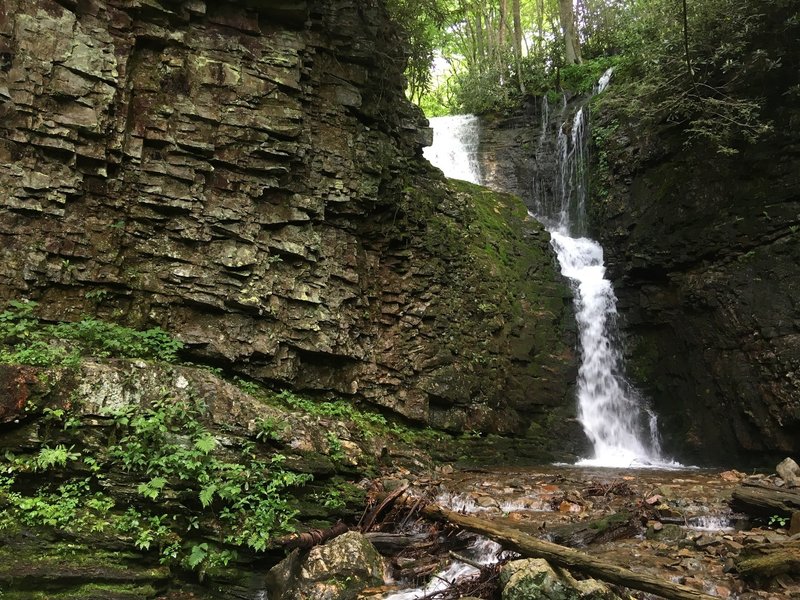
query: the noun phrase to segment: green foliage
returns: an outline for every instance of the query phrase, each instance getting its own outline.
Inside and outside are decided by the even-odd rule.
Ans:
[[[326,440],[328,444],[330,458],[335,462],[342,462],[347,458],[343,448],[342,443],[338,436],[333,432],[330,431],[326,433]]]
[[[68,462],[74,461],[80,458],[80,452],[73,452],[74,446],[67,448],[63,444],[59,444],[52,449],[46,446],[42,447],[32,463],[35,471],[46,471],[53,467],[64,468]]]
[[[768,521],[768,525],[771,526],[784,527],[789,523],[790,519],[779,515],[771,515]]]
[[[688,3],[688,29],[684,32],[682,15],[675,3],[668,0],[649,0],[633,4],[625,26],[618,35],[621,57],[617,81],[601,101],[604,106],[632,123],[633,127],[657,128],[665,123],[684,132],[685,145],[703,146],[724,154],[735,154],[743,144],[753,143],[772,130],[764,110],[769,100],[762,95],[768,90],[780,94],[797,75],[785,63],[785,56],[800,33],[795,10],[789,0],[769,0],[760,4],[744,0],[705,0]]]
[[[348,420],[354,422],[366,437],[370,437],[376,429],[383,430],[388,426],[386,418],[378,413],[358,410],[351,404],[343,400],[325,401],[315,401],[298,395],[288,390],[284,390],[277,395],[277,399],[291,408],[313,415]]]
[[[438,34],[429,33],[425,60],[438,56],[450,66],[448,74],[439,69],[438,79],[430,81],[430,89],[414,96],[429,116],[451,113],[507,112],[530,98],[563,91],[583,93],[591,89],[604,69],[614,63],[617,67],[617,82],[602,102],[639,128],[656,129],[665,124],[681,129],[687,146],[699,145],[727,155],[736,154],[743,144],[755,143],[773,128],[765,112],[767,104],[800,99],[796,62],[796,41],[800,35],[800,20],[794,0],[699,0],[687,3],[686,28],[681,3],[670,0],[584,0],[577,4],[579,33],[584,63],[566,66],[557,0],[523,4],[519,19],[526,38],[526,51],[520,56],[514,48],[508,3],[428,0],[438,18],[425,21],[439,29]],[[398,20],[413,18],[400,11]],[[775,89],[772,100],[765,95]]]
[[[240,378],[237,375],[234,379],[234,383],[243,391],[248,394],[253,395],[258,395],[261,391],[261,386],[254,382]]]
[[[0,497],[5,508],[0,514],[0,529],[13,526],[18,523],[28,526],[44,526],[75,530],[102,531],[106,524],[105,518],[114,505],[114,501],[101,492],[93,492],[90,483],[90,479],[79,479],[54,486],[46,483],[35,495],[26,495],[13,490],[14,477],[5,476],[0,478]],[[18,464],[23,471],[25,465],[24,461]]]
[[[294,530],[292,522],[297,513],[290,491],[312,480],[311,475],[285,470],[283,455],[264,457],[255,454],[253,444],[237,449],[220,447],[220,443],[203,425],[203,405],[193,401],[181,402],[166,396],[148,407],[129,405],[104,415],[114,421],[113,431],[107,447],[77,450],[64,444],[44,445],[35,455],[18,457],[8,452],[1,463],[7,476],[0,478],[0,498],[5,509],[0,512],[0,529],[18,523],[77,531],[112,529],[131,536],[133,544],[141,550],[159,550],[164,562],[177,562],[201,571],[227,564],[236,554],[230,549],[219,549],[209,542],[191,543],[185,537],[188,532],[199,529],[199,521],[163,511],[179,492],[182,501],[194,501],[205,510],[201,518],[205,524],[221,531],[223,544],[264,552],[274,537]],[[135,487],[144,508],[130,508],[122,514],[113,511],[114,501],[100,491],[108,473],[121,471],[141,482]],[[32,493],[15,490],[15,478],[18,474],[63,469],[73,463],[80,463],[91,476],[64,482],[58,486],[45,484]],[[52,422],[67,422],[72,418],[63,408],[49,411],[46,418]]]
[[[435,48],[440,45],[444,28],[448,20],[449,6],[442,0],[387,0],[387,8],[393,20],[401,29],[407,48],[408,60],[406,71],[408,82],[408,96],[416,102],[430,89],[431,79],[431,64],[433,60]]]
[[[281,441],[288,427],[287,424],[271,417],[260,420],[258,426],[258,431],[256,435],[256,439],[263,441],[271,441],[276,442]]]
[[[44,366],[62,365],[69,366],[78,364],[82,356],[144,358],[174,363],[183,345],[158,327],[141,331],[87,317],[78,322],[52,324],[43,322],[33,315],[37,303],[12,301],[6,310],[0,313],[0,362],[5,363]]]

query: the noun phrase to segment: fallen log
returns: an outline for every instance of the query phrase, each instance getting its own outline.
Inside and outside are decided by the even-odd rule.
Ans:
[[[584,547],[594,543],[604,543],[625,537],[630,537],[637,534],[639,530],[636,515],[628,511],[621,511],[602,518],[593,520],[567,524],[548,528],[547,533],[549,540],[557,544],[573,548]]]
[[[671,600],[719,600],[693,588],[663,580],[651,575],[635,572],[625,568],[593,557],[582,552],[542,540],[510,527],[496,524],[486,520],[453,512],[436,505],[430,504],[420,508],[420,512],[428,518],[448,522],[473,532],[489,537],[509,549],[528,557],[545,559],[552,565],[585,574],[604,581],[655,594]]]
[[[793,574],[800,573],[800,540],[792,539],[784,542],[761,544],[745,547],[739,557],[735,559],[734,563],[740,575],[746,578],[757,578],[761,577],[768,578],[783,574]]]
[[[800,491],[792,490],[764,484],[747,482],[733,489],[731,505],[734,510],[756,516],[767,517],[775,515],[790,518],[795,511],[800,511]]]

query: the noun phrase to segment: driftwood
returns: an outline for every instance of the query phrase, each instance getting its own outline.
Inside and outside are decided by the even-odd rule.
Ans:
[[[626,537],[635,536],[639,529],[636,515],[627,511],[621,511],[600,519],[585,521],[547,528],[547,536],[552,542],[569,547],[584,547],[594,543],[603,543]]]
[[[392,505],[399,497],[403,495],[408,488],[408,484],[406,484],[399,487],[395,490],[384,497],[380,503],[374,508],[368,512],[365,512],[359,522],[359,527],[362,532],[366,532],[370,530],[379,516]]]
[[[800,539],[791,539],[784,542],[761,544],[746,547],[735,561],[736,568],[741,576],[748,578],[756,578],[761,577],[768,578],[783,574],[795,574],[800,573]]]
[[[421,513],[429,518],[448,522],[463,528],[489,537],[507,548],[529,557],[545,559],[554,566],[561,567],[588,575],[608,582],[651,593],[673,600],[719,600],[687,586],[672,583],[644,573],[638,573],[593,557],[582,552],[539,539],[518,530],[482,519],[453,512],[432,504],[420,508]]]
[[[790,518],[793,512],[800,511],[800,489],[788,489],[764,484],[747,482],[733,489],[731,505],[735,510],[756,516],[767,517],[775,515]]]
[[[330,528],[324,530],[314,529],[305,532],[292,534],[282,537],[276,540],[275,545],[283,546],[290,549],[297,548],[308,549],[325,542],[346,532],[350,529],[347,525],[340,521]]]
[[[364,534],[366,538],[370,541],[381,554],[388,555],[396,554],[409,546],[413,546],[417,547],[428,539],[429,535],[425,533],[412,533],[408,534],[377,532],[369,532]]]

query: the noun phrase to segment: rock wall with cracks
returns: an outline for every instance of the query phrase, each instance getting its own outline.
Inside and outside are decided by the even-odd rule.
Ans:
[[[364,399],[418,421],[448,428],[523,433],[531,422],[559,424],[532,437],[557,439],[568,429],[580,439],[568,387],[575,371],[568,291],[556,273],[543,229],[528,219],[517,200],[447,183],[420,158],[428,133],[421,113],[404,99],[403,45],[379,2],[341,0],[272,2],[179,0],[7,0],[0,8],[0,299],[29,298],[38,301],[44,318],[74,320],[86,313],[136,326],[160,325],[182,339],[192,360],[211,363],[271,384]]]

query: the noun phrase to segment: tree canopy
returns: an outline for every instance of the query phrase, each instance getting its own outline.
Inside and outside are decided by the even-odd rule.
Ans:
[[[671,122],[685,123],[693,139],[707,138],[730,150],[731,136],[752,141],[769,128],[759,116],[765,101],[753,83],[785,69],[788,60],[798,61],[789,47],[797,39],[800,13],[796,0],[539,0],[388,0],[391,12],[408,33],[410,43],[409,96],[431,116],[454,113],[502,111],[518,105],[527,97],[562,91],[586,92],[608,66],[617,66],[618,79],[628,81],[631,108]],[[788,83],[788,93],[797,99],[800,87]]]

